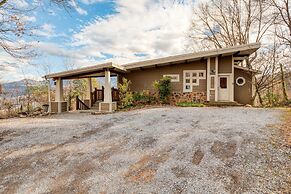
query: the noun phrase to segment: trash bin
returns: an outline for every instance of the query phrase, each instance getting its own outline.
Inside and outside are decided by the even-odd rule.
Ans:
[[[48,104],[44,104],[43,106],[42,104],[44,112],[48,112],[49,105]]]

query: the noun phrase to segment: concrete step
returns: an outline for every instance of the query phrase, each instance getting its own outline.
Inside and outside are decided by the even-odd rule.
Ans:
[[[208,106],[216,106],[220,107],[225,106],[245,106],[242,104],[237,103],[239,102],[217,102],[212,101],[208,102],[203,103]]]

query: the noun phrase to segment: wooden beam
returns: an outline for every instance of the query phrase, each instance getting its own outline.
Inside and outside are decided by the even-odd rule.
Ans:
[[[239,55],[240,51],[237,51],[237,52],[232,55],[235,56]]]

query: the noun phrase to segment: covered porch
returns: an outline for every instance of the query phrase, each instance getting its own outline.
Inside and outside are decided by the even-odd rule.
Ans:
[[[87,79],[87,85],[86,98],[82,101],[77,95],[76,100],[76,110],[85,110],[94,109],[94,111],[107,112],[114,112],[117,108],[117,101],[119,100],[118,89],[111,86],[111,78],[116,77],[126,71],[122,66],[117,65],[110,62],[111,63],[105,63],[98,65],[82,68],[74,70],[66,71],[58,73],[46,75],[45,78],[47,80],[51,80],[55,81],[56,90],[55,95],[55,100],[51,101],[50,93],[51,87],[49,83],[49,112],[61,113],[68,111],[68,105],[67,101],[64,101],[64,80],[83,79]],[[99,78],[104,76],[104,85],[100,89],[94,88],[93,90],[92,81],[93,78]],[[118,78],[116,79],[118,83]]]

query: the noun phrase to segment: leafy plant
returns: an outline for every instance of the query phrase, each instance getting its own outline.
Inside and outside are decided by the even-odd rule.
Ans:
[[[149,90],[144,90],[141,92],[134,92],[133,95],[133,99],[135,104],[152,104],[150,103],[156,102],[156,100],[154,96],[152,95],[151,94]]]
[[[279,106],[280,102],[279,104],[280,99],[279,95],[276,94],[272,92],[268,91],[265,96],[264,101],[266,101],[266,106],[271,107],[275,106]]]
[[[134,101],[133,94],[130,90],[131,81],[126,79],[127,78],[123,78],[121,83],[118,84],[119,91],[119,95],[121,104],[121,108],[125,108],[129,107],[133,105],[133,99]]]
[[[175,104],[178,106],[183,107],[204,107],[204,104],[191,102],[179,102]]]
[[[169,102],[169,98],[171,94],[172,87],[171,83],[171,79],[168,77],[164,77],[158,81],[154,81],[153,86],[157,92],[158,94],[159,99],[164,103],[168,103]]]

